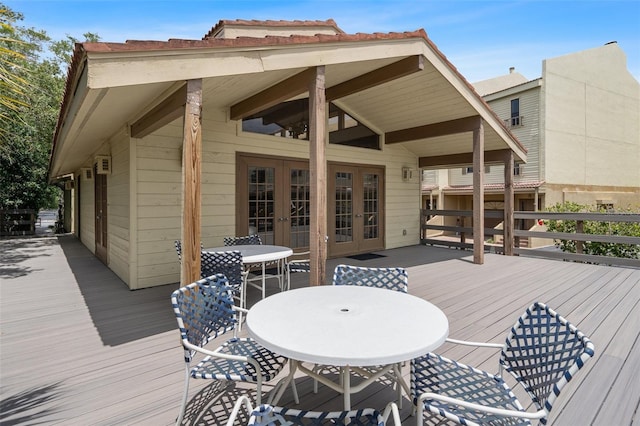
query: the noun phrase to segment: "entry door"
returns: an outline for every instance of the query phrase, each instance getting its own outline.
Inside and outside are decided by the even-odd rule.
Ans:
[[[107,176],[103,174],[97,174],[94,167],[95,197],[95,212],[96,216],[95,221],[95,254],[103,263],[107,264],[107,181]]]
[[[310,212],[310,190],[309,167],[308,162],[275,158],[243,156],[238,157],[237,187],[238,191],[236,234],[241,236],[257,232],[264,244],[284,245],[293,248],[307,248],[309,244]]]
[[[333,257],[384,249],[384,218],[382,194],[384,194],[384,169],[376,167],[352,165],[330,164],[328,168],[328,205],[330,221],[328,225],[329,235],[329,254]]]

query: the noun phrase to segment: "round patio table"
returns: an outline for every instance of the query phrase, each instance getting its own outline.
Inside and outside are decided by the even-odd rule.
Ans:
[[[409,389],[398,369],[397,364],[432,351],[441,345],[448,335],[448,321],[445,315],[439,308],[425,300],[405,293],[370,287],[342,285],[338,286],[315,286],[291,290],[273,295],[256,303],[247,313],[246,326],[250,336],[266,348],[289,358],[292,362],[289,376],[274,399],[276,403],[293,376],[295,369],[299,369],[324,384],[344,394],[345,410],[350,410],[350,394],[358,392],[385,374],[395,370],[396,380],[409,395]],[[342,385],[333,382],[304,366],[302,362],[343,367]],[[351,387],[349,371],[352,367],[373,367],[383,367],[357,386]]]

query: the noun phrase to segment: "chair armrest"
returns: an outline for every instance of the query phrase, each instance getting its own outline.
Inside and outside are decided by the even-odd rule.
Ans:
[[[249,312],[249,310],[244,308],[239,307],[234,305],[232,308],[235,311],[237,311],[245,314]]]
[[[233,408],[228,420],[225,426],[231,426],[233,425],[240,410],[244,406],[250,416],[254,409],[249,398],[245,395],[241,395],[236,401]]]
[[[184,347],[190,350],[198,352],[213,357],[224,359],[237,361],[246,362],[250,364],[255,368],[256,372],[261,373],[257,376],[261,377],[262,373],[259,365],[256,360],[250,357],[222,353],[217,350],[213,351],[204,348],[193,344],[187,341],[183,340],[182,343]]]
[[[387,425],[388,423],[388,419],[389,415],[392,415],[394,421],[394,425],[396,426],[400,426],[402,425],[400,417],[398,408],[395,402],[392,402],[388,403],[384,410],[383,415],[384,424]]]
[[[483,342],[478,342],[459,340],[450,338],[446,338],[446,340],[445,341],[450,343],[463,345],[470,346],[482,347],[502,349],[504,345],[499,343]]]
[[[427,392],[420,395],[418,399],[418,405],[421,416],[424,405],[423,403],[425,399],[432,399],[463,407],[469,409],[488,413],[505,417],[514,417],[530,419],[539,419],[544,417],[548,414],[544,409],[533,412],[527,412],[503,409],[477,404],[435,393],[431,393]]]

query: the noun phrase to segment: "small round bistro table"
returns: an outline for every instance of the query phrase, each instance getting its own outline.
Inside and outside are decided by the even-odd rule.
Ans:
[[[241,252],[242,256],[243,264],[247,266],[255,264],[261,264],[262,270],[261,276],[256,278],[261,281],[261,286],[254,285],[253,282],[256,279],[248,279],[247,283],[261,289],[262,291],[262,298],[264,299],[266,295],[266,278],[278,277],[280,289],[284,289],[284,270],[282,261],[292,255],[293,251],[291,248],[283,246],[255,244],[256,245],[240,245],[206,248],[205,251],[213,252],[218,251],[227,251],[236,250]],[[278,261],[278,275],[266,275],[266,263],[274,261]]]

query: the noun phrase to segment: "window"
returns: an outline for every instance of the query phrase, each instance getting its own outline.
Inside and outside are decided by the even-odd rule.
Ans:
[[[516,176],[521,176],[524,172],[524,164],[516,162],[517,163],[514,163],[513,175]]]
[[[270,135],[293,139],[308,140],[309,121],[308,106],[308,98],[285,102],[259,112],[243,119],[242,124],[243,131]],[[380,149],[378,135],[332,103],[330,103],[328,124],[329,136],[329,143],[372,149]]]
[[[505,121],[508,127],[515,127],[523,125],[523,118],[520,114],[519,103],[519,98],[511,99],[511,112],[510,119],[506,120]]]
[[[473,173],[473,167],[466,167],[462,168],[462,174],[464,175]],[[484,172],[485,174],[490,173],[490,165],[485,165],[484,170]]]

